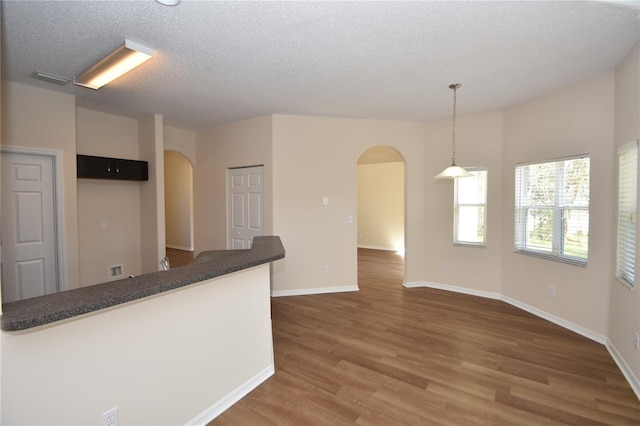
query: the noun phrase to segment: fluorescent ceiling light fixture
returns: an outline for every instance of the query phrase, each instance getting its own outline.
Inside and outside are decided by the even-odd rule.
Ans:
[[[178,5],[181,1],[182,0],[156,0],[157,3],[167,6],[174,6]]]
[[[74,84],[96,90],[107,84],[152,58],[153,54],[152,49],[130,40],[125,39],[125,42],[119,47],[79,76],[74,78]]]
[[[457,89],[461,87],[461,84],[457,83],[449,85],[449,88],[453,90],[454,96],[452,126],[452,164],[446,168],[439,174],[433,177],[436,179],[452,179],[460,177],[469,177],[473,175],[461,167],[456,165],[456,112],[457,96],[456,98]]]

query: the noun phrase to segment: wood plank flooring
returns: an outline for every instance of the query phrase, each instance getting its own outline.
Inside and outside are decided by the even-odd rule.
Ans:
[[[359,292],[272,298],[272,310],[276,374],[269,379],[215,420],[210,425],[526,425],[640,425],[640,403],[604,346],[502,302],[426,288],[402,288],[402,259],[391,252],[359,249]]]
[[[167,247],[166,250],[167,257],[169,258],[169,263],[171,268],[183,266],[191,262],[194,258],[194,252],[185,250],[176,249]]]

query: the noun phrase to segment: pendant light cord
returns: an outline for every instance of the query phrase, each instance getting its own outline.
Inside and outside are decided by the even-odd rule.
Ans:
[[[453,91],[454,95],[453,96],[453,101],[452,130],[452,165],[456,165],[455,161],[456,157],[456,116],[457,94],[457,89],[462,85],[458,83],[457,84],[453,84],[449,86]]]

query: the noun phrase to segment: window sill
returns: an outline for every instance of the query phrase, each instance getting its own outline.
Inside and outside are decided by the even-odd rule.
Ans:
[[[616,276],[616,279],[622,284],[629,289],[629,290],[634,291],[636,288],[635,284],[630,283],[630,282],[623,278]]]
[[[470,243],[458,242],[454,242],[453,245],[459,247],[481,248],[486,248],[486,243]]]
[[[528,250],[519,250],[515,249],[513,253],[519,254],[526,255],[543,259],[557,262],[585,268],[587,267],[587,260],[583,260],[561,257],[539,252],[532,251]]]

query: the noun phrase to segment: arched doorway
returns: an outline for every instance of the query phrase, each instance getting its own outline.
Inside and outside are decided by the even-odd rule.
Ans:
[[[357,242],[358,246],[359,264],[365,254],[370,259],[378,258],[382,262],[389,261],[396,265],[401,262],[401,285],[404,278],[405,224],[405,160],[400,152],[389,146],[374,146],[363,152],[357,162],[358,216]]]
[[[180,266],[187,263],[193,258],[194,242],[193,197],[193,168],[189,160],[183,155],[176,151],[166,150],[164,154],[165,190],[165,227],[167,254],[170,260],[171,267]]]

